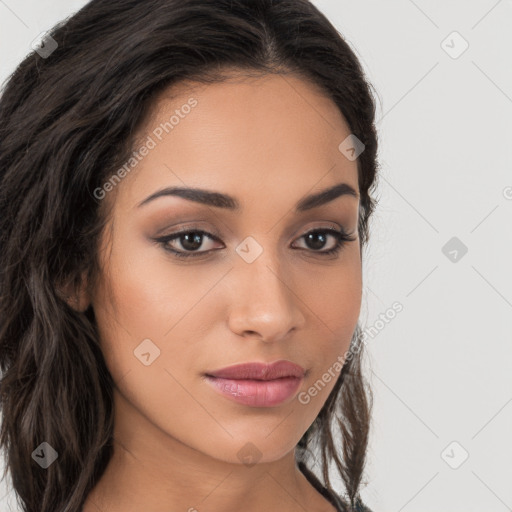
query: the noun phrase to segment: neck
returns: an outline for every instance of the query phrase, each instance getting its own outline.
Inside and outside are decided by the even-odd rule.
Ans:
[[[144,510],[151,512],[167,512],[174,510],[193,512],[204,510],[211,512],[258,512],[278,509],[282,512],[302,510],[313,511],[333,511],[333,507],[315,490],[296,465],[294,449],[278,460],[252,465],[236,464],[213,458],[186,445],[162,430],[140,413],[135,414],[129,403],[115,390],[116,418],[114,430],[114,453],[100,480],[87,498],[83,512],[134,512]]]

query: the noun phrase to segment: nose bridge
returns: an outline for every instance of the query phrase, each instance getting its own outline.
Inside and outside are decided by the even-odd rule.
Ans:
[[[235,267],[231,274],[233,294],[229,322],[232,330],[242,336],[245,332],[257,333],[263,340],[270,341],[287,335],[290,330],[302,327],[304,320],[300,303],[289,280],[286,270],[279,260],[279,256],[276,251],[262,248],[262,252],[251,262],[242,256],[236,260]],[[253,241],[248,241],[248,247],[241,243],[237,250],[250,248],[248,252],[256,248],[250,245]]]

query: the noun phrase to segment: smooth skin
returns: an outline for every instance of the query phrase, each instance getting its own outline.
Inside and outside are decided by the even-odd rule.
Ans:
[[[227,82],[206,85],[180,83],[160,96],[138,136],[143,141],[192,97],[198,104],[158,141],[156,146],[102,199],[113,204],[112,216],[103,235],[100,253],[101,273],[94,289],[85,282],[75,300],[82,311],[92,302],[98,324],[104,357],[115,382],[114,397],[115,410],[114,455],[100,481],[87,498],[83,512],[188,512],[334,511],[333,506],[313,488],[295,465],[295,446],[320,411],[335,383],[333,379],[305,405],[296,396],[310,388],[348,349],[360,313],[362,286],[360,243],[357,231],[359,206],[357,164],[337,149],[351,131],[336,105],[312,84],[292,74],[249,77],[233,73]],[[284,359],[297,363],[308,371],[297,394],[276,407],[252,407],[235,403],[213,389],[203,373],[242,362],[271,362]],[[241,204],[239,212],[165,195],[138,207],[149,195],[169,186],[195,187],[231,195]],[[298,200],[340,183],[349,184],[358,194],[341,196],[320,207],[299,213],[294,211]],[[209,232],[218,239],[204,237],[198,250],[182,236],[166,244],[177,251],[200,254],[186,259],[175,256],[154,239],[184,228]],[[325,237],[308,242],[307,233],[336,228],[355,236],[354,241],[345,242],[338,255],[321,255],[335,246],[337,238],[323,231]],[[264,250],[251,264],[234,250],[249,236]],[[149,339],[161,352],[148,366],[133,354],[144,339]],[[260,456],[256,465],[244,465],[237,454],[246,447],[256,447]]]

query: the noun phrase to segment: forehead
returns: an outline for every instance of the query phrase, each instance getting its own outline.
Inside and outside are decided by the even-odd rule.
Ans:
[[[243,138],[263,130],[270,134],[272,128],[287,127],[287,132],[273,134],[283,137],[290,132],[295,136],[302,135],[313,142],[326,135],[344,133],[347,137],[350,133],[348,125],[336,104],[315,84],[292,73],[248,76],[233,71],[221,81],[207,84],[186,81],[173,85],[162,92],[155,98],[147,116],[138,134],[140,138],[162,123],[169,121],[174,114],[178,114],[180,123],[185,117],[192,118],[195,131],[200,139],[221,137],[220,128],[231,129],[233,138]],[[190,112],[180,113],[192,99],[198,103]]]
[[[279,190],[302,195],[318,183],[319,189],[343,180],[357,189],[357,163],[348,159],[339,151],[339,146],[350,134],[350,129],[336,104],[313,84],[293,74],[252,76],[234,75],[224,81],[210,84],[183,82],[167,89],[156,98],[137,136],[137,145],[147,143],[152,146],[127,181],[137,182],[136,191],[129,194],[132,203],[154,191],[156,185],[198,186],[224,190],[238,196],[245,194],[251,196],[255,189]]]

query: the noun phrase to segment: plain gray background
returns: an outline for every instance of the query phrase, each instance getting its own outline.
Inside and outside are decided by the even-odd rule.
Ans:
[[[512,228],[512,0],[465,1],[361,0],[314,0],[315,4],[322,10],[354,48],[377,92],[381,171],[378,208],[373,221],[371,239],[364,261],[365,292],[361,320],[368,329],[368,371],[375,395],[374,419],[363,498],[375,512],[430,512],[434,510],[465,512],[500,512],[512,509],[512,434]],[[0,80],[4,80],[29,51],[32,40],[84,5],[84,1],[0,0]],[[0,510],[18,510],[12,493],[3,483],[0,489]],[[404,309],[391,320],[392,304],[399,302]]]

